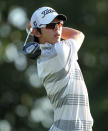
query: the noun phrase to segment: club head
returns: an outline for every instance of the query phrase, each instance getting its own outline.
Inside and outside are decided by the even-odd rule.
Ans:
[[[36,42],[27,42],[23,47],[23,51],[26,56],[32,59],[37,59],[38,55],[39,57],[41,53],[41,50],[39,44]]]

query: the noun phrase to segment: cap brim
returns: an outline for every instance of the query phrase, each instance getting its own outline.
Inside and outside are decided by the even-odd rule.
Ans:
[[[57,19],[65,21],[67,20],[67,18],[64,14],[60,14],[56,16]]]

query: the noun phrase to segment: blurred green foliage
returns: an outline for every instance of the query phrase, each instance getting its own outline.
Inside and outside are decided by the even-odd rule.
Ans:
[[[9,13],[14,9],[21,8],[25,13],[27,18],[26,22],[29,20],[33,12],[38,8],[42,6],[50,6],[59,12],[67,15],[68,19],[64,26],[72,27],[80,30],[86,35],[85,40],[83,45],[79,52],[79,63],[82,69],[86,84],[88,88],[90,102],[91,112],[94,119],[94,124],[93,131],[107,131],[108,129],[107,125],[108,119],[107,120],[108,112],[108,51],[108,1],[106,0],[49,0],[45,1],[41,0],[0,0],[0,131],[47,131],[52,122],[53,118],[53,110],[48,110],[48,106],[44,106],[47,105],[43,103],[44,108],[40,106],[44,114],[47,112],[49,116],[49,123],[44,123],[47,121],[43,120],[48,117],[43,118],[41,112],[37,114],[37,119],[33,121],[31,117],[32,112],[39,107],[39,104],[42,100],[46,101],[46,92],[44,88],[41,84],[39,85],[38,81],[39,80],[29,76],[35,76],[36,72],[36,68],[35,61],[28,60],[22,53],[22,48],[24,41],[26,37],[26,33],[25,28],[26,24],[21,28],[18,26],[16,24],[21,22],[21,17],[18,17],[18,13],[15,14],[15,18],[17,18],[17,23],[16,21],[15,26],[9,19]],[[39,121],[38,116],[42,117]],[[39,86],[41,87],[37,87],[36,84]]]

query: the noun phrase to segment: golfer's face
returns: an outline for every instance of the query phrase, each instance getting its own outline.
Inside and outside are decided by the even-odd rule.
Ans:
[[[55,44],[55,43],[60,41],[61,40],[62,28],[63,22],[57,19],[55,19],[50,23],[57,23],[55,27],[51,27],[51,25],[49,25],[49,26],[45,28],[41,28],[41,32],[42,32],[40,36],[40,43],[45,44],[43,43],[48,43]]]

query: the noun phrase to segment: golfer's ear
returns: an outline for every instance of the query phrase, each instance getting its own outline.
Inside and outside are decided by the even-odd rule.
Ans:
[[[36,30],[38,29],[33,29],[31,33],[31,35],[33,35],[37,37],[40,37],[40,32]]]

